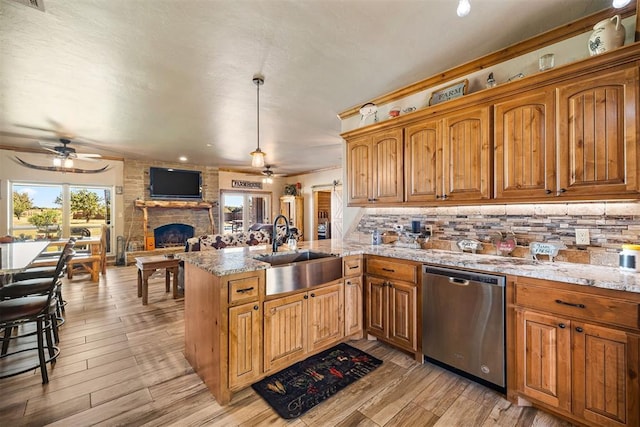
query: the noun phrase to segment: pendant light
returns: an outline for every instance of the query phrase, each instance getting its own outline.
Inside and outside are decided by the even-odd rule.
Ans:
[[[264,167],[265,163],[265,153],[261,151],[259,146],[260,136],[260,120],[259,97],[259,89],[260,85],[264,84],[264,77],[261,75],[255,75],[253,78],[253,82],[257,88],[257,149],[249,154],[252,156],[252,167]]]

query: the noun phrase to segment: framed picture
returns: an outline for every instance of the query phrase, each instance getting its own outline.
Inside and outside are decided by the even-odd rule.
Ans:
[[[466,79],[441,89],[433,92],[429,101],[429,106],[435,105],[440,103],[446,101],[460,97],[466,94],[468,86],[468,80]]]

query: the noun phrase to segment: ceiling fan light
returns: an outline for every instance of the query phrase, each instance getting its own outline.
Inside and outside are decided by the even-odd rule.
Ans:
[[[261,151],[259,147],[254,151],[249,154],[252,156],[252,164],[251,162],[252,167],[264,167],[265,163],[265,153]]]
[[[73,167],[74,163],[72,159],[68,158],[64,160],[64,166],[65,168],[69,168]]]
[[[469,0],[460,0],[456,11],[458,16],[460,17],[464,17],[468,15],[470,11],[471,8]]]
[[[266,177],[262,179],[262,182],[266,184],[272,184],[273,182],[272,178],[270,177]]]
[[[612,6],[615,8],[621,8],[626,6],[632,1],[630,0],[613,0],[612,2]]]
[[[58,167],[60,167],[62,164],[62,160],[60,158],[56,157],[57,158],[53,158],[53,166]]]

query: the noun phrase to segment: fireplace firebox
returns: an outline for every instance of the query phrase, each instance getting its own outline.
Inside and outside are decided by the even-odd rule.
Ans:
[[[186,224],[174,223],[161,226],[154,229],[155,248],[162,248],[184,246],[189,238],[194,237],[195,229],[194,227]]]

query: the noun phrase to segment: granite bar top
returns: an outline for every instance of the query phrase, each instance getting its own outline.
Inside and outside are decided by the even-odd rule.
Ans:
[[[354,241],[321,240],[299,242],[299,250],[307,249],[336,254],[343,256],[365,254],[389,257],[448,267],[462,268],[492,273],[513,275],[630,292],[640,293],[640,273],[632,273],[622,272],[618,267],[607,267],[563,262],[539,261],[529,259],[477,254],[431,249],[416,249],[397,247],[391,244],[375,246]],[[270,246],[257,246],[176,254],[176,256],[216,275],[224,275],[270,268],[269,264],[257,260],[252,257],[271,252]],[[287,253],[286,245],[279,250]]]

